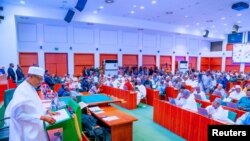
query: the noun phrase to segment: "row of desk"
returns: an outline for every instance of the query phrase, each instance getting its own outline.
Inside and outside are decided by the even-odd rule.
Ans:
[[[223,125],[226,124],[219,121],[211,119],[194,112],[186,110],[174,105],[171,105],[169,102],[156,99],[155,98],[154,103],[153,120],[164,127],[187,140],[194,141],[207,141],[208,139],[208,125]]]
[[[111,140],[114,141],[126,140],[127,141],[132,141],[133,133],[133,122],[137,120],[136,118],[125,113],[114,107],[109,105],[108,103],[117,101],[117,99],[101,94],[97,94],[93,95],[89,95],[77,97],[77,99],[86,103],[91,106],[100,105],[101,105],[100,108],[105,112],[97,114],[93,112],[93,114],[102,124],[111,129]],[[54,131],[54,129],[58,128],[58,129],[62,128],[63,132],[63,140],[66,141],[70,140],[73,141],[78,141],[78,139],[76,127],[73,117],[70,116],[70,118],[52,125],[47,126],[46,129]],[[68,97],[67,97],[60,98],[60,101],[65,101],[66,105],[72,107],[73,111],[75,111],[79,125],[79,129],[82,130],[81,123],[81,113],[80,106],[72,99]],[[110,116],[114,116],[118,117],[118,119],[109,121],[105,121],[102,117],[108,117]],[[82,139],[87,141],[88,140],[84,134],[83,133]]]

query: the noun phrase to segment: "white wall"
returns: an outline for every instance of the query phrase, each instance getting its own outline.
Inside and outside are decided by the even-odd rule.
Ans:
[[[209,48],[210,46],[209,40],[188,35],[169,33],[171,27],[163,24],[159,24],[151,22],[138,22],[138,20],[119,20],[113,17],[96,17],[85,15],[80,16],[75,18],[82,21],[81,22],[68,24],[62,20],[67,11],[60,9],[29,8],[20,6],[4,5],[4,13],[5,19],[0,25],[1,36],[0,41],[1,46],[0,65],[7,66],[11,62],[18,64],[18,52],[38,52],[39,62],[40,66],[44,67],[44,52],[67,52],[68,54],[69,62],[68,67],[69,73],[73,73],[73,55],[75,52],[90,53],[95,53],[95,66],[99,67],[99,53],[118,53],[119,65],[122,65],[122,54],[139,54],[139,59],[138,64],[142,65],[142,55],[147,54],[156,55],[158,67],[160,63],[159,55],[173,55],[173,57],[177,55],[187,56],[198,56],[198,63],[200,58],[199,52],[203,56],[210,56]],[[28,19],[20,19],[19,16],[24,16],[31,17],[36,20],[31,21]],[[84,22],[103,23],[102,25],[96,24],[92,25],[85,24]],[[141,27],[145,30],[138,30],[136,29]],[[57,51],[53,48],[59,48],[59,50]],[[18,14],[18,18],[14,19]],[[39,49],[41,45],[43,49]],[[72,50],[68,49],[72,46]],[[138,51],[142,49],[142,53]],[[123,50],[120,53],[119,49]],[[165,31],[160,32],[161,29]],[[97,47],[99,50],[95,51]],[[174,50],[176,53],[172,54]],[[104,24],[111,24],[109,25],[103,25]]]

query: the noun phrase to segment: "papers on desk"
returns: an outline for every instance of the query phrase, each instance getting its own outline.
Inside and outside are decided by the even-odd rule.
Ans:
[[[62,109],[55,112],[60,113],[58,115],[54,115],[52,116],[56,121],[56,123],[67,119],[70,118],[66,110],[64,109]],[[48,125],[50,124],[46,122],[46,125]]]
[[[45,109],[50,109],[51,105],[51,100],[42,100],[42,103]]]
[[[82,109],[88,106],[89,105],[85,103],[81,101],[81,102],[78,103],[81,109]]]
[[[98,106],[94,106],[96,107],[90,107],[89,110],[93,112],[103,111],[103,109],[102,109]]]
[[[108,121],[110,121],[120,119],[116,116],[110,116],[108,117],[104,117],[103,120]]]

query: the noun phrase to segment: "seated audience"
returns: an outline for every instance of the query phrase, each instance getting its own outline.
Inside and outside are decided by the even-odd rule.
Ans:
[[[250,111],[250,89],[248,89],[246,95],[247,96],[242,97],[237,103],[237,105],[238,109],[246,111]]]
[[[62,84],[61,88],[58,90],[58,95],[59,97],[66,96],[70,96],[70,90],[68,84]]]
[[[99,85],[98,83],[94,83],[90,89],[89,92],[91,94],[96,94],[100,92]]]
[[[212,119],[220,120],[225,122],[232,123],[230,124],[234,123],[233,121],[228,118],[228,110],[224,110],[221,105],[222,101],[220,98],[216,98],[213,102],[212,105],[207,106],[206,109],[208,111],[209,117],[214,118]]]
[[[241,85],[236,85],[235,88],[236,89],[232,91],[227,99],[226,99],[222,101],[229,102],[233,100],[238,100],[243,97],[245,96],[245,94],[242,90],[240,86]]]
[[[197,108],[197,104],[193,96],[191,96],[190,91],[186,89],[185,89],[182,94],[182,95],[179,100],[176,100],[176,104],[184,109],[188,109],[196,112],[198,111]]]
[[[204,92],[202,91],[201,90],[200,86],[196,86],[195,89],[195,91],[191,94],[195,95],[193,94],[197,94],[201,96],[201,100],[205,101],[209,101],[206,96]]]

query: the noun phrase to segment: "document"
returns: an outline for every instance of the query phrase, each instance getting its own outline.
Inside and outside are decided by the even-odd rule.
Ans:
[[[81,101],[81,102],[78,103],[81,108],[82,109],[88,106],[89,105],[85,103]]]
[[[52,116],[56,121],[56,123],[55,124],[59,122],[70,118],[66,110],[64,109],[62,109],[55,112],[60,113],[58,115],[54,115]],[[47,121],[46,123],[45,121],[46,125],[48,125]]]
[[[109,117],[104,117],[103,120],[108,121],[110,121],[120,119],[116,116],[107,116]]]
[[[102,109],[98,106],[94,106],[96,107],[90,107],[89,110],[93,112],[102,111],[104,109]]]

